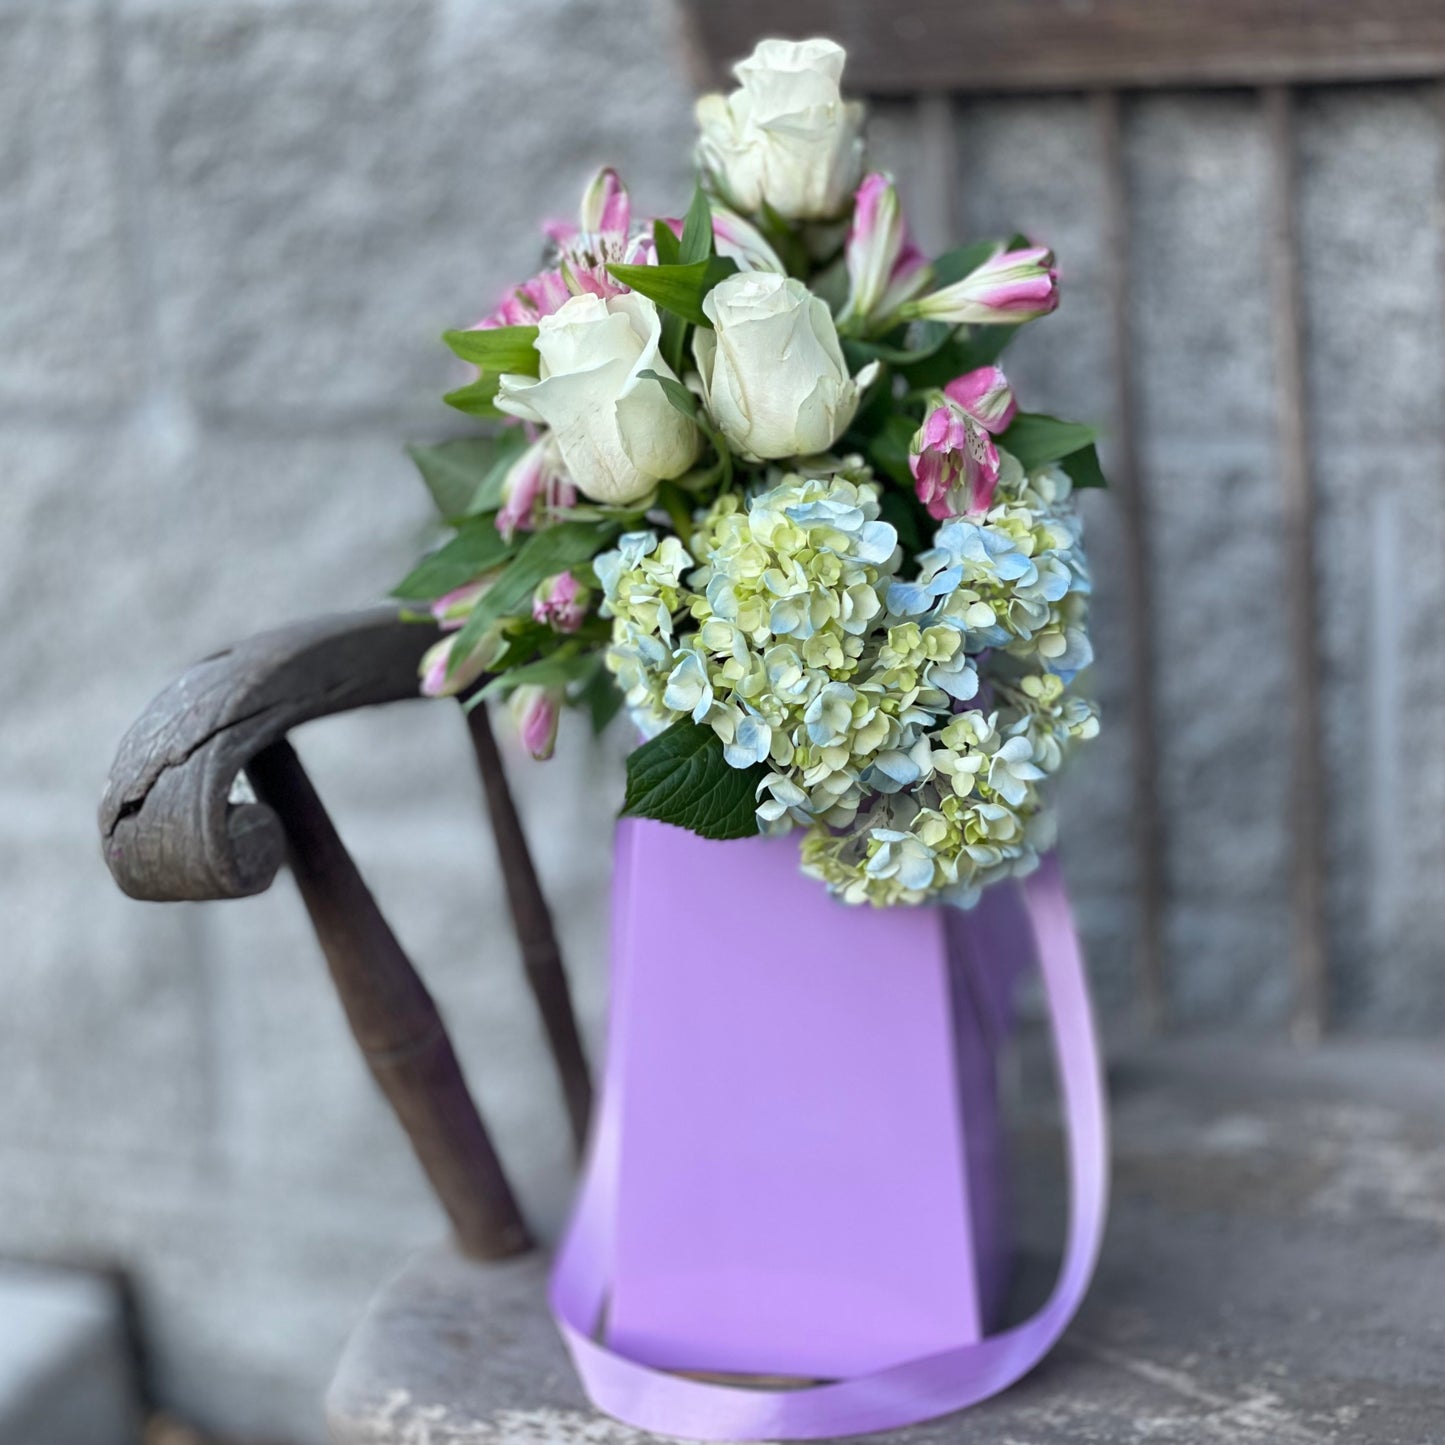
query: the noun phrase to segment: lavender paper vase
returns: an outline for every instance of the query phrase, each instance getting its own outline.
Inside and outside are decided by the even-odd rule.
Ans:
[[[993,1321],[1006,1277],[1002,1158],[995,1083],[997,1033],[1006,1021],[1004,968],[985,984],[986,962],[970,957],[982,920],[941,908],[858,909],[840,904],[798,869],[796,839],[708,842],[678,828],[643,821],[622,823],[614,897],[613,1038],[620,1103],[616,1241],[606,1340],[619,1354],[656,1367],[747,1375],[826,1378],[863,1374],[979,1338]]]
[[[624,822],[618,830],[613,923],[613,1005],[607,1065],[577,1201],[551,1276],[550,1305],[588,1394],[603,1411],[645,1431],[705,1440],[826,1439],[913,1424],[989,1398],[1021,1377],[1045,1356],[1077,1310],[1093,1274],[1107,1214],[1107,1124],[1100,1066],[1080,951],[1056,859],[1049,856],[1021,886],[995,886],[976,909],[847,909],[799,874],[792,840],[710,843],[652,822]],[[1070,1210],[1061,1274],[1047,1302],[1027,1321],[990,1333],[1007,1275],[1006,1206],[995,1075],[997,1050],[1011,1023],[1014,980],[1036,956],[1043,972],[1066,1124]]]

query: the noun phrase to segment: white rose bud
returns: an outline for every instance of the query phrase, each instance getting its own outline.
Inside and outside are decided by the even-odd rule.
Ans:
[[[765,202],[782,216],[791,220],[834,220],[845,211],[863,171],[862,104],[843,101],[839,90],[846,52],[834,42],[822,38],[798,42],[771,39],[760,41],[751,57],[734,67],[742,87],[729,95],[713,94],[700,98],[696,111],[700,127],[699,160],[735,208],[756,214]]]
[[[870,363],[856,378],[850,377],[828,306],[798,279],[767,272],[738,272],[714,286],[701,305],[715,329],[697,328],[693,344],[708,407],[732,448],[748,458],[771,459],[826,452],[849,425],[857,409],[861,393],[877,373],[877,363]]]
[[[655,303],[635,292],[604,299],[589,293],[572,297],[553,314],[538,320],[539,378],[507,374],[501,377],[496,405],[505,412],[550,427],[572,481],[585,496],[603,504],[623,505],[644,498],[660,480],[678,477],[692,465],[701,444],[696,424],[672,406],[658,381],[641,376],[645,371],[676,379],[659,354],[660,320]]]

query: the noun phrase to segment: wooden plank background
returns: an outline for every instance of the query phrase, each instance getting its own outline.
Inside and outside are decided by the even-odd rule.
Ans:
[[[1324,0],[1012,0],[963,5],[945,0],[805,0],[786,6],[686,3],[698,76],[716,83],[761,34],[830,34],[849,48],[848,89],[873,96],[873,155],[899,176],[914,221],[927,244],[1019,229],[1055,244],[1065,281],[1065,308],[1010,355],[1028,404],[1105,420],[1113,492],[1088,502],[1101,654],[1094,681],[1110,723],[1088,766],[1067,781],[1063,839],[1102,988],[1152,1027],[1270,1020],[1309,1040],[1336,1019],[1399,1022],[1413,988],[1425,1020],[1445,1013],[1438,871],[1445,863],[1445,832],[1429,801],[1440,789],[1445,641],[1410,630],[1415,607],[1445,589],[1439,423],[1426,415],[1441,386],[1441,110],[1445,96],[1445,4]],[[1343,454],[1365,469],[1376,447],[1391,471],[1350,501]],[[1369,781],[1343,782],[1351,739],[1381,764]],[[1355,377],[1392,376],[1398,389],[1373,411]],[[1391,246],[1415,267],[1405,288]],[[1407,696],[1429,697],[1426,711],[1406,714]],[[1385,314],[1397,331],[1361,324]]]
[[[1445,7],[1433,0],[1086,0],[791,0],[784,6],[773,0],[688,0],[687,7],[702,52],[716,76],[726,63],[748,52],[756,35],[831,35],[850,50],[852,81],[858,92],[897,96],[928,90],[1017,91],[1111,87],[1199,86],[1368,80],[1431,76],[1445,72]]]

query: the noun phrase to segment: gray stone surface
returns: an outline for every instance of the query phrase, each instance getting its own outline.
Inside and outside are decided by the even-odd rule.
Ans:
[[[0,1439],[25,1445],[136,1445],[140,1437],[140,1410],[131,1345],[126,1334],[119,1294],[113,1282],[77,1271],[19,1266],[0,1267]]]
[[[1445,1318],[1439,1310],[1445,1263],[1439,1244],[1445,1221],[1445,1078],[1433,1049],[1335,1047],[1311,1058],[1275,1049],[1173,1044],[1166,1050],[1125,1052],[1113,1067],[1116,1164],[1110,1229],[1092,1293],[1058,1349],[1033,1375],[1003,1395],[965,1413],[883,1438],[902,1441],[1157,1442],[1217,1441],[1221,1445],[1415,1445],[1437,1438],[1445,1410]],[[587,1405],[543,1304],[545,1264],[536,1257],[500,1266],[471,1265],[436,1247],[415,1257],[381,1293],[352,1336],[329,1394],[328,1412],[338,1445],[482,1445],[580,1441],[627,1445],[653,1438],[595,1415]],[[1056,1136],[1035,1121],[1022,1132],[1018,1196],[1026,1201],[1013,1312],[1027,1312],[1048,1286],[1060,1231]]]
[[[537,217],[568,212],[592,164],[615,160],[647,209],[685,202],[690,98],[665,0],[226,0],[0,0],[0,663],[12,685],[0,702],[0,1254],[87,1258],[132,1272],[163,1402],[218,1430],[304,1442],[323,1438],[319,1395],[347,1327],[394,1259],[441,1228],[405,1146],[355,1061],[292,888],[218,909],[156,909],[117,897],[97,860],[92,812],[115,742],[154,691],[194,657],[253,629],[374,599],[425,541],[425,507],[400,446],[464,426],[434,400],[454,373],[435,333],[479,314],[537,255]],[[1263,234],[1264,138],[1250,97],[1142,98],[1124,108],[1135,255],[1133,324],[1156,568],[1172,978],[1181,1017],[1272,1026],[1287,1012],[1282,605]],[[1335,986],[1349,1023],[1437,1032],[1444,1017],[1445,642],[1441,635],[1439,239],[1427,216],[1440,145],[1429,91],[1407,86],[1312,95],[1299,115],[1304,268],[1317,422]],[[452,710],[417,704],[302,731],[298,744],[357,856],[435,988],[531,1215],[552,1228],[564,1207],[567,1141],[509,941],[486,930],[498,898],[464,733]],[[1067,290],[1061,314],[1018,348],[1015,372],[1030,406],[1109,417],[1112,361],[1099,286],[1104,260],[1094,132],[1082,100],[978,99],[924,145],[909,106],[879,113],[878,146],[932,220],[1035,231],[1058,248]],[[1110,728],[1063,790],[1063,843],[1109,1026],[1130,1014],[1132,898],[1120,536],[1113,501],[1087,499],[1096,581],[1097,688]],[[596,1053],[603,1014],[608,827],[620,773],[570,722],[556,761],[541,769],[509,754]]]

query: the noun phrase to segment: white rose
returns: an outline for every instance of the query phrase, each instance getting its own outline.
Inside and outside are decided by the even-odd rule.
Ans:
[[[850,377],[829,308],[799,280],[768,272],[738,272],[714,286],[701,304],[714,329],[698,327],[693,342],[708,408],[733,449],[748,457],[766,460],[826,452],[849,425],[857,409],[860,393],[878,371],[872,362],[856,378]]]
[[[834,220],[845,210],[863,171],[862,104],[842,101],[839,88],[846,52],[831,40],[818,39],[796,42],[771,39],[760,41],[751,57],[734,67],[742,87],[727,96],[712,94],[700,98],[696,111],[700,127],[699,160],[737,209],[756,214],[765,202],[782,216],[794,220]]]
[[[536,347],[540,357],[539,376],[502,375],[496,405],[507,413],[550,427],[571,478],[581,492],[598,503],[625,504],[646,497],[659,480],[675,478],[691,467],[700,446],[697,426],[672,406],[658,381],[641,377],[646,370],[676,379],[659,354],[660,320],[655,303],[637,293],[629,293],[605,299],[588,293],[570,298],[556,313],[539,319]]]

